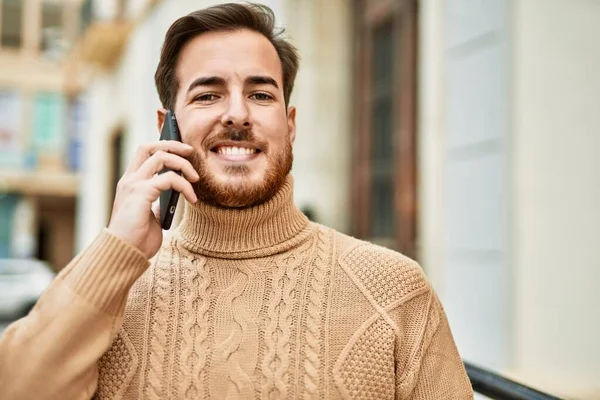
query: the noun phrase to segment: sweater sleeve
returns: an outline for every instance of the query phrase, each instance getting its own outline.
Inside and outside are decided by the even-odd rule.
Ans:
[[[460,400],[473,399],[473,391],[463,363],[456,346],[443,308],[433,290],[427,320],[420,345],[421,350],[416,352],[422,356],[417,362],[419,366],[415,374],[414,388],[407,399],[414,400]]]
[[[28,399],[90,399],[96,390],[98,373],[96,361],[108,350],[122,323],[127,294],[135,281],[148,268],[148,261],[141,252],[118,238],[104,231],[58,275],[27,316],[11,324],[0,338],[0,398],[5,400]]]

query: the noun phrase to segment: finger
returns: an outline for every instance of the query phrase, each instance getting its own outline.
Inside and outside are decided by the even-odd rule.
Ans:
[[[182,172],[186,179],[193,182],[197,181],[199,178],[198,174],[189,161],[176,154],[168,153],[160,150],[155,153],[143,163],[138,172],[144,179],[148,179],[165,168]]]
[[[159,175],[155,175],[152,179],[148,181],[158,192],[153,194],[153,200],[159,196],[161,191],[172,189],[181,193],[185,197],[187,201],[193,204],[197,202],[197,198],[191,183],[181,176],[172,171],[170,171]]]
[[[141,145],[138,149],[132,160],[128,166],[126,173],[130,173],[138,170],[145,161],[151,156],[158,151],[162,151],[179,155],[183,157],[191,155],[194,150],[192,146],[178,141],[168,140],[161,140]]]

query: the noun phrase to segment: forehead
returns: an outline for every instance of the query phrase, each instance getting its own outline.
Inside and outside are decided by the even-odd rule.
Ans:
[[[192,39],[183,47],[180,53],[176,71],[181,88],[200,76],[220,76],[231,79],[240,78],[250,75],[269,75],[278,82],[280,88],[282,88],[282,68],[280,60],[274,47],[266,37],[259,33],[247,30],[239,30],[230,32],[215,32],[203,33]]]

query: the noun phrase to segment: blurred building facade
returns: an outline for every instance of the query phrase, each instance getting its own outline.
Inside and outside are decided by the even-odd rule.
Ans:
[[[81,1],[13,0],[1,0],[0,5],[0,258],[38,258],[48,261],[55,268],[60,268],[73,257],[74,250],[76,202],[79,188],[78,176],[80,148],[84,117],[84,104],[78,94],[77,81],[69,76],[69,65],[65,61],[69,46],[75,42],[81,28]]]
[[[401,251],[419,260],[443,300],[460,350],[465,359],[509,375],[528,384],[572,398],[591,399],[600,396],[597,374],[600,369],[600,326],[599,295],[594,284],[600,281],[600,247],[594,245],[600,233],[600,166],[593,152],[598,147],[600,78],[592,73],[600,69],[600,55],[594,40],[600,36],[600,3],[593,0],[309,0],[266,0],[301,52],[301,65],[291,103],[298,108],[294,174],[296,203],[320,223]],[[86,132],[77,223],[77,249],[85,247],[108,221],[116,183],[139,144],[159,138],[155,114],[160,105],[154,86],[154,73],[166,30],[177,17],[217,2],[206,0],[105,0],[91,2],[92,21],[78,51],[93,76],[86,90],[90,128]]]

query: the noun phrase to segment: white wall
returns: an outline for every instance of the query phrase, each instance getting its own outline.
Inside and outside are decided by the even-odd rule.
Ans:
[[[593,0],[520,0],[514,3],[515,52],[514,57],[515,88],[514,109],[515,166],[513,175],[516,210],[514,231],[516,300],[516,364],[518,372],[543,385],[558,388],[581,398],[600,398],[600,159],[600,2]]]
[[[483,1],[448,0],[444,2],[434,2],[440,7],[442,29],[434,31],[440,36],[439,42],[428,41],[423,44],[437,47],[429,52],[433,60],[422,60],[423,64],[436,61],[435,51],[442,60],[441,79],[437,79],[439,93],[435,93],[433,88],[423,87],[423,104],[428,113],[421,118],[441,118],[441,122],[424,122],[424,126],[437,125],[437,130],[427,133],[425,141],[433,151],[421,155],[439,158],[434,161],[426,161],[424,167],[432,164],[443,171],[434,175],[423,175],[423,186],[436,188],[428,195],[442,198],[424,200],[434,212],[438,225],[430,217],[424,234],[436,236],[439,245],[430,242],[430,248],[441,253],[433,260],[441,271],[436,276],[441,282],[441,294],[456,341],[462,356],[467,360],[496,369],[507,368],[511,362],[511,281],[510,246],[507,240],[510,208],[508,182],[510,131],[510,49],[509,2],[505,0]],[[433,143],[436,137],[442,138],[439,143]]]
[[[297,121],[298,129],[293,173],[295,177],[297,203],[300,207],[309,206],[314,207],[318,221],[342,230],[347,229],[348,145],[349,83],[349,47],[347,7],[338,7],[345,2],[296,2],[292,0],[265,0],[264,3],[272,7],[278,19],[289,27],[289,34],[301,53],[300,69],[291,103],[297,107]],[[197,9],[219,2],[204,0],[166,0],[158,4],[149,15],[132,33],[121,62],[113,73],[99,76],[89,90],[91,121],[91,128],[84,147],[83,183],[78,211],[77,249],[81,249],[91,242],[108,221],[109,166],[108,160],[110,136],[119,125],[125,128],[125,158],[127,162],[141,143],[157,139],[159,135],[156,125],[156,110],[160,105],[154,84],[154,73],[157,65],[164,36],[169,26],[179,17]],[[305,27],[310,23],[317,31]]]

